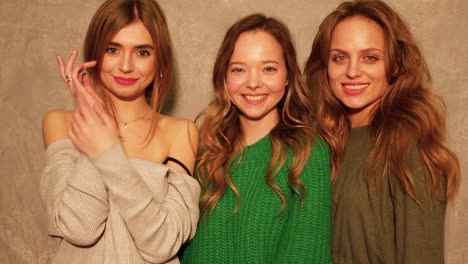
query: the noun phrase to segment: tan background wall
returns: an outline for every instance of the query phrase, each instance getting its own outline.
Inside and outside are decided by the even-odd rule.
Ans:
[[[72,47],[80,48],[91,16],[102,1],[98,0],[75,1],[69,0],[0,0],[0,237],[0,263],[47,263],[56,246],[56,242],[47,237],[44,210],[39,200],[38,187],[40,172],[44,164],[41,130],[41,119],[47,111],[55,109],[73,109],[73,102],[65,86],[58,77],[54,54],[68,55]],[[235,20],[254,12],[262,12],[279,18],[287,23],[294,35],[300,62],[304,63],[319,23],[341,0],[190,0],[159,0],[168,18],[177,60],[177,85],[167,112],[171,115],[193,119],[211,98],[210,77],[215,53],[226,30]],[[406,18],[426,54],[434,79],[435,87],[445,98],[448,108],[448,121],[450,144],[458,154],[462,164],[462,173],[465,177],[468,172],[468,130],[468,54],[467,50],[468,34],[468,2],[464,0],[392,0],[388,2]],[[468,183],[464,180],[460,192],[447,211],[446,254],[447,263],[454,264],[468,263]]]

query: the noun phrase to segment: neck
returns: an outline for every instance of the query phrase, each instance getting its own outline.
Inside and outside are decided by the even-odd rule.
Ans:
[[[240,115],[240,123],[243,134],[244,143],[248,146],[255,143],[265,136],[275,127],[278,122],[279,118],[278,112],[276,109],[266,116],[258,120],[249,119],[244,116]]]
[[[152,108],[148,105],[144,96],[140,96],[131,100],[123,100],[119,99],[112,95],[110,95],[111,100],[115,107],[117,118],[119,120],[122,122],[127,122],[138,118],[142,118],[145,114],[149,114],[145,117],[150,117],[149,112]]]
[[[351,126],[352,128],[365,126],[369,124],[369,116],[367,115],[351,114],[349,114],[349,117],[351,122]]]
[[[369,125],[370,121],[371,114],[373,113],[375,107],[378,107],[378,102],[380,101],[377,101],[372,104],[360,109],[349,109],[347,110],[349,119],[350,119],[352,128],[365,126]]]

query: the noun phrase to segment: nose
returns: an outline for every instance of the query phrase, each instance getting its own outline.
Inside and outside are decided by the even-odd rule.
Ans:
[[[133,71],[133,66],[134,68],[133,61],[131,54],[123,54],[120,59],[119,68],[120,71],[124,73],[128,73]]]
[[[259,75],[256,71],[251,71],[248,76],[247,85],[247,87],[253,90],[260,87],[261,85],[261,79]]]
[[[361,71],[359,61],[357,60],[351,60],[349,64],[348,63],[347,76],[352,79],[353,79],[360,76],[361,75]]]

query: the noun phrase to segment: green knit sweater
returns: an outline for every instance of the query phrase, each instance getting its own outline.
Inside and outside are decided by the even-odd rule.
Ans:
[[[239,156],[230,169],[233,181],[240,194],[240,207],[238,212],[232,216],[237,202],[236,196],[230,188],[225,192],[212,214],[205,222],[199,224],[195,238],[181,250],[180,257],[181,263],[243,263],[331,263],[331,200],[330,169],[328,149],[323,141],[315,141],[309,160],[300,178],[306,188],[305,203],[300,210],[300,197],[294,193],[288,184],[288,171],[292,158],[291,150],[288,153],[287,162],[275,178],[275,184],[279,186],[285,195],[287,206],[286,210],[281,214],[281,199],[265,181],[265,174],[271,159],[272,152],[270,135],[268,135],[256,143],[245,148],[241,162],[236,166]]]

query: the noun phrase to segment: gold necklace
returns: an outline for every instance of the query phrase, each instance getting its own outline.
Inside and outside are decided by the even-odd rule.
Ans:
[[[139,120],[142,119],[147,116],[148,113],[151,112],[152,109],[148,109],[150,110],[147,112],[142,116],[133,120],[127,121],[128,122],[121,121],[119,118],[119,122],[123,124],[125,129],[127,129],[127,126],[128,124]]]

